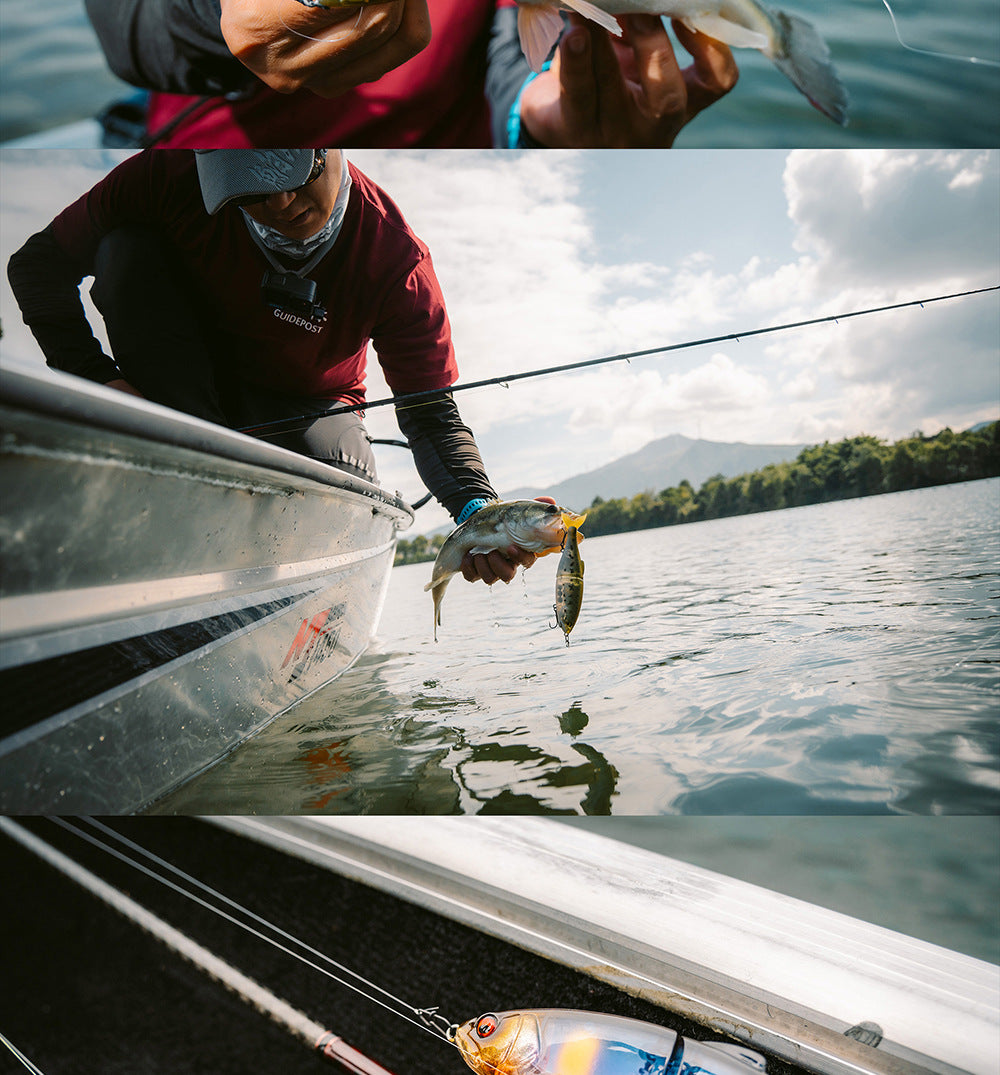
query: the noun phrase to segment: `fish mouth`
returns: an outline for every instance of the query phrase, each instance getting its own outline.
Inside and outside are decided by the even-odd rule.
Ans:
[[[560,509],[563,523],[566,528],[572,527],[579,528],[583,523],[587,517],[587,513],[579,514],[573,512],[567,509]]]

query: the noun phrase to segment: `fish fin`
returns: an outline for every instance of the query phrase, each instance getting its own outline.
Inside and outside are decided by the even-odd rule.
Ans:
[[[555,545],[535,552],[536,558],[548,555],[553,553],[562,551],[562,545]]]
[[[805,20],[782,11],[772,11],[771,16],[778,32],[776,47],[765,53],[818,110],[841,126],[846,126],[848,115],[848,95],[831,62],[828,47],[814,27]]]
[[[539,73],[544,63],[563,30],[563,21],[555,5],[530,3],[519,5],[517,18],[518,32],[522,50],[532,70]]]
[[[716,14],[702,14],[697,16],[687,17],[682,20],[685,26],[732,47],[757,49],[763,51],[768,47],[770,39],[766,33],[745,27]]]
[[[441,605],[443,601],[443,596],[452,575],[450,574],[442,578],[425,586],[425,591],[433,588],[433,615],[434,631],[433,633],[434,641],[437,642],[437,628],[441,623]]]
[[[609,32],[619,37],[623,34],[620,26],[614,17],[587,0],[563,0],[566,6],[583,16],[597,23]]]

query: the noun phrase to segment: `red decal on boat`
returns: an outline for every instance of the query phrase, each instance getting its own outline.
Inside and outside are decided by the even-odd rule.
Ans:
[[[303,620],[289,649],[281,665],[281,669],[288,669],[289,682],[298,678],[313,666],[325,661],[336,648],[340,633],[340,620],[343,613],[343,605],[337,605],[326,609],[309,618]]]
[[[297,661],[307,656],[314,645],[332,609],[327,609],[314,616],[311,620],[307,619],[303,620],[298,632],[281,666],[283,668],[293,661]]]

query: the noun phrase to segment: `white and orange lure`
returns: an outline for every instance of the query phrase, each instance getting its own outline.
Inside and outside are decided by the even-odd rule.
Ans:
[[[611,1015],[559,1009],[538,1009],[485,1014],[454,1029],[454,1041],[467,1065],[478,1075],[696,1075],[749,1075],[767,1071],[764,1057],[744,1046],[713,1042],[698,1042],[681,1036],[664,1027]]]

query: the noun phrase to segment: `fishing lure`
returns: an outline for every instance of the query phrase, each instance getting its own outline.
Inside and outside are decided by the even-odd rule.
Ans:
[[[567,647],[570,641],[569,637],[581,610],[584,584],[584,564],[579,552],[579,526],[586,517],[585,513],[578,524],[567,522],[562,554],[557,569],[556,578],[554,610],[558,626],[563,630]]]
[[[531,500],[493,501],[478,510],[450,534],[439,551],[433,567],[431,580],[423,589],[432,593],[434,609],[434,639],[441,620],[441,603],[450,578],[461,569],[461,563],[466,553],[487,553],[514,545],[542,556],[558,551],[563,547],[568,528],[580,525],[585,517],[553,504]]]
[[[699,1042],[680,1036],[672,1030],[644,1022],[605,1014],[556,1009],[539,1009],[485,1014],[454,1029],[454,1041],[465,1063],[478,1075],[746,1075],[767,1070],[764,1056],[743,1046],[716,1042]]]

